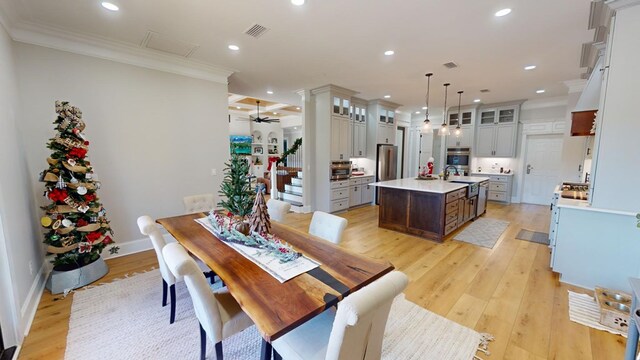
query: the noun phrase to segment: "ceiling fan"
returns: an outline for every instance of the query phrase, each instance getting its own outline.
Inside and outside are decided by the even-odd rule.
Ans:
[[[260,107],[260,101],[258,100],[256,100],[257,108],[257,117],[253,117],[251,115],[250,118],[251,120],[256,122],[257,123],[265,123],[280,122],[280,119],[271,119],[268,117],[260,117],[260,111],[259,113]]]

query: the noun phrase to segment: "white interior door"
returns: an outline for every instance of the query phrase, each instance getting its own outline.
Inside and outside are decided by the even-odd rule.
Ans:
[[[555,187],[560,182],[562,143],[562,135],[540,135],[536,136],[529,136],[527,140],[526,152],[524,166],[523,202],[527,203],[536,204],[547,205],[553,193]]]

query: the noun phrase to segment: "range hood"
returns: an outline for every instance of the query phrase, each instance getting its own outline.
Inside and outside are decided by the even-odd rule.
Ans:
[[[575,108],[572,112],[571,136],[588,136],[593,135],[591,131],[599,105],[603,74],[601,70],[603,67],[603,57],[600,56],[577,103]]]

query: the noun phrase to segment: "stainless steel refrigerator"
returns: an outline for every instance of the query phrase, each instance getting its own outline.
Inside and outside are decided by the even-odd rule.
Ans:
[[[398,150],[397,146],[391,145],[384,145],[378,144],[377,150],[376,167],[376,181],[384,181],[393,180],[397,179],[397,172]],[[378,191],[376,191],[376,204],[378,204]]]

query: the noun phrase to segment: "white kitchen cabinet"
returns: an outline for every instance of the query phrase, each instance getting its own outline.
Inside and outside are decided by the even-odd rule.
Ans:
[[[476,134],[476,138],[474,154],[477,157],[515,157],[516,153],[518,115],[520,105],[513,105],[493,108],[481,109]]]
[[[350,117],[350,98],[338,95],[333,95],[332,116],[339,116]]]
[[[349,206],[353,207],[371,203],[373,199],[373,191],[374,187],[369,184],[374,182],[374,176],[366,176],[359,178],[351,178],[349,182],[350,186],[349,193]]]
[[[370,159],[376,159],[377,144],[395,145],[397,124],[396,119],[396,110],[402,105],[381,99],[376,99],[368,102],[366,114],[366,157]]]
[[[352,150],[350,155],[353,157],[366,157],[366,145],[367,141],[366,136],[366,102],[361,103],[357,103],[354,98],[353,105],[353,111],[351,115]]]
[[[331,121],[331,161],[349,160],[351,153],[351,125],[348,117],[332,116]]]
[[[454,135],[454,129],[451,129],[451,135],[447,139],[447,147],[466,147],[473,148],[473,142],[474,134],[473,129],[469,128],[461,128],[462,134],[459,136]]]
[[[460,125],[461,131],[461,136],[454,136],[454,131],[458,124],[458,112],[457,107],[448,112],[448,121],[451,131],[451,135],[447,137],[446,144],[447,148],[454,147],[467,147],[472,149],[474,148],[475,130],[475,119],[477,110],[477,106],[466,106],[460,110],[462,120]]]
[[[511,203],[511,195],[512,189],[513,175],[507,174],[474,173],[471,173],[472,176],[489,176],[489,187],[487,196],[487,200],[492,201]]]

